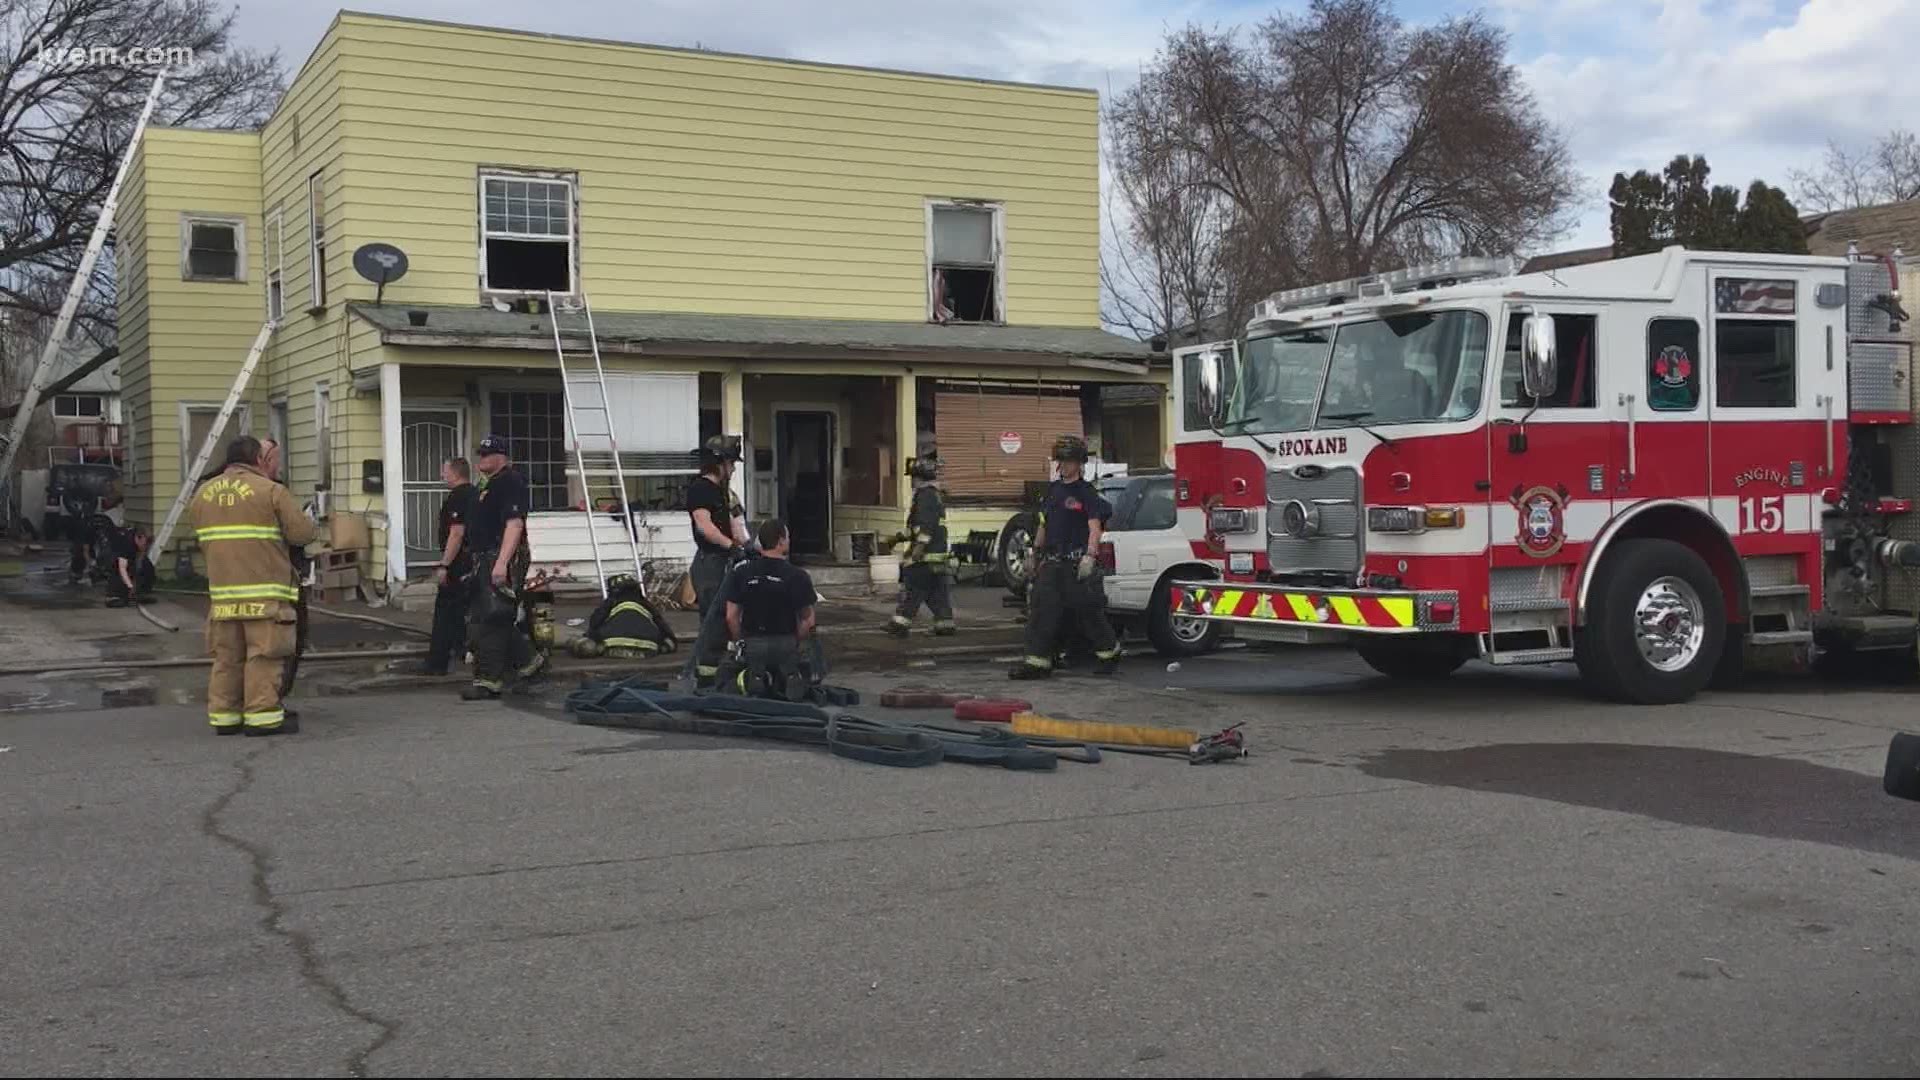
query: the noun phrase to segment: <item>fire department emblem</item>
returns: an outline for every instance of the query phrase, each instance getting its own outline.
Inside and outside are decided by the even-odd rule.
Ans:
[[[1512,501],[1518,511],[1519,520],[1516,540],[1521,549],[1535,558],[1547,558],[1559,552],[1566,540],[1565,513],[1567,498],[1565,490],[1542,485],[1521,491],[1517,489]]]

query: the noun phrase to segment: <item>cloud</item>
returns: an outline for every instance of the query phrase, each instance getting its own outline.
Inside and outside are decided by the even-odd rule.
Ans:
[[[1920,5],[1900,0],[1806,0],[1789,8],[1784,18],[1765,0],[1741,0],[1713,5],[1694,0],[1671,0],[1661,5],[1627,5],[1615,19],[1615,32],[1581,51],[1556,50],[1521,58],[1522,69],[1546,113],[1562,126],[1599,202],[1570,243],[1603,243],[1608,238],[1603,189],[1614,172],[1658,168],[1678,153],[1701,153],[1708,159],[1715,181],[1743,188],[1755,178],[1789,188],[1788,170],[1815,165],[1829,137],[1857,144],[1897,126],[1911,126],[1920,109],[1920,86],[1902,77],[1911,43],[1920,37]]]

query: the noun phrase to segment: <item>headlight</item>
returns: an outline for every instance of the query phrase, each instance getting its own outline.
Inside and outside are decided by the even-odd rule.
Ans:
[[[1385,533],[1421,533],[1430,529],[1459,528],[1464,527],[1464,511],[1461,507],[1380,506],[1369,508],[1367,516],[1369,531]]]
[[[1249,516],[1247,510],[1240,508],[1217,508],[1209,512],[1208,525],[1209,531],[1218,534],[1247,532],[1249,526],[1248,522]]]

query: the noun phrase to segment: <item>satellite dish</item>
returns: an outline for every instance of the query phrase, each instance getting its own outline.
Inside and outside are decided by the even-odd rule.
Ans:
[[[373,242],[362,245],[353,253],[353,265],[361,276],[377,284],[376,305],[381,302],[385,284],[402,278],[408,270],[408,257],[396,246],[382,242]]]

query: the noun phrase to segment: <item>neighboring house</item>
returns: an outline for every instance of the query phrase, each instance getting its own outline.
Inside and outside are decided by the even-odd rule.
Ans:
[[[549,526],[584,501],[573,467],[547,291],[590,301],[619,440],[652,556],[684,558],[688,531],[679,500],[701,438],[739,433],[749,448],[739,487],[752,515],[789,518],[799,552],[849,551],[854,534],[895,530],[910,492],[904,459],[933,445],[944,462],[952,532],[1001,527],[1061,430],[1139,444],[1143,412],[1160,418],[1153,438],[1164,455],[1167,374],[1148,346],[1101,330],[1099,315],[1099,113],[1097,93],[578,39],[341,12],[261,131],[151,130],[129,175],[120,217],[120,326],[127,406],[145,462],[128,516],[160,520],[263,322],[279,319],[233,427],[282,438],[295,497],[371,516],[376,576],[394,579],[437,557],[432,540],[439,463],[491,431],[507,436]],[[381,292],[354,268],[354,250],[374,241],[400,247],[409,269]],[[581,314],[560,315],[568,352],[590,355]],[[1113,399],[1109,420],[1102,387],[1148,386]]]
[[[44,398],[43,403],[50,411],[54,424],[53,443],[58,446],[94,447],[121,443],[124,432],[121,393],[120,360],[113,360],[89,373],[57,394]],[[94,357],[99,347],[90,342],[82,347],[65,346],[57,358],[48,382],[57,380]]]

